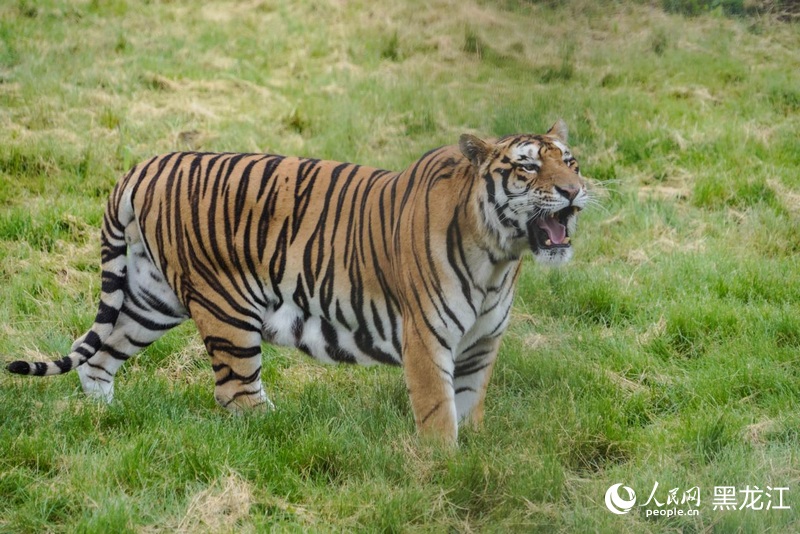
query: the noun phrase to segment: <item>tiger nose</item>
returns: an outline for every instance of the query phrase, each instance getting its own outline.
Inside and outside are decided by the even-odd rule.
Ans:
[[[566,198],[572,202],[576,197],[578,195],[579,189],[576,185],[566,185],[564,186],[555,186],[556,191],[562,196]]]

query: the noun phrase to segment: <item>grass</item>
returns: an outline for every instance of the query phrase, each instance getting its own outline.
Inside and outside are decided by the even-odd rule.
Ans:
[[[527,262],[488,398],[485,429],[463,431],[457,454],[422,447],[416,440],[402,376],[397,369],[322,368],[292,351],[265,347],[264,380],[279,410],[265,416],[231,417],[213,403],[211,371],[191,323],[173,331],[120,371],[113,405],[99,405],[82,397],[76,376],[37,380],[0,376],[0,532],[225,532],[290,531],[789,532],[799,527],[800,254],[800,62],[800,27],[767,12],[741,11],[737,2],[452,2],[294,2],[279,0],[208,2],[8,1],[0,7],[0,347],[3,361],[62,355],[93,320],[99,289],[99,228],[106,194],[129,165],[156,153],[179,149],[265,151],[322,157],[400,169],[434,146],[453,143],[465,130],[487,136],[545,129],[560,116],[571,126],[571,140],[584,172],[604,184],[601,206],[583,215],[573,263],[563,270],[546,270]],[[649,517],[639,505],[624,517],[611,514],[603,503],[606,488],[619,481],[634,489],[642,504],[657,481],[662,503],[671,488],[702,490],[699,516]],[[789,487],[786,510],[712,510],[714,486]]]

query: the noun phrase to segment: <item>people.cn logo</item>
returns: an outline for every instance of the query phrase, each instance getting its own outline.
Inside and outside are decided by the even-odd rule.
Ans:
[[[607,507],[612,513],[620,515],[628,513],[633,507],[636,501],[636,496],[634,490],[628,486],[624,486],[620,483],[610,486],[605,495],[605,503]],[[627,493],[627,499],[621,498],[619,491],[621,486]]]

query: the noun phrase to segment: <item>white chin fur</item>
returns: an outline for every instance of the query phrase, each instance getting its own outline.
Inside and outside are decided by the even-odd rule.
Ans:
[[[558,266],[563,265],[570,261],[573,255],[573,249],[571,246],[567,248],[539,249],[534,253],[535,260],[541,264],[551,266]]]

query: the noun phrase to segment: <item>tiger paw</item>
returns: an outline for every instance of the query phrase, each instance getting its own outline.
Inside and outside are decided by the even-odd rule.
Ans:
[[[273,411],[275,407],[262,388],[253,392],[241,391],[232,397],[227,399],[217,394],[215,398],[219,404],[228,410],[233,413],[245,413],[251,411]]]
[[[112,402],[114,394],[113,377],[107,378],[100,376],[101,371],[96,372],[89,366],[84,364],[77,367],[76,370],[79,376],[84,393],[91,398],[108,403]]]

